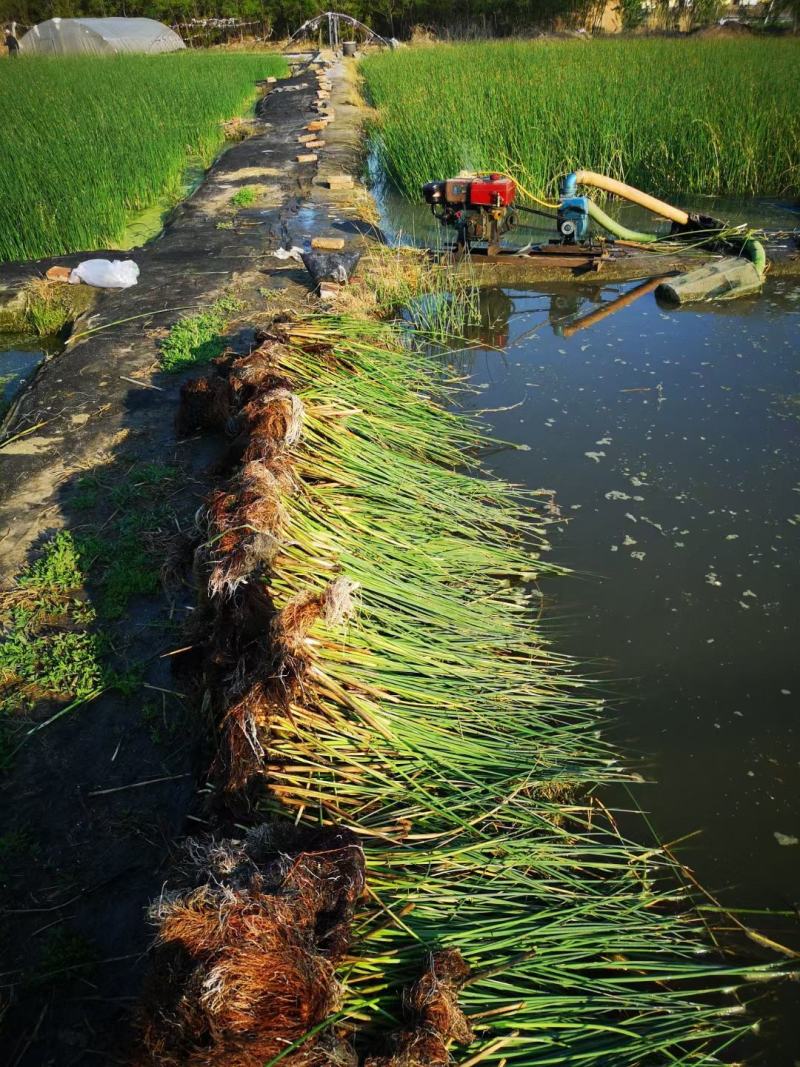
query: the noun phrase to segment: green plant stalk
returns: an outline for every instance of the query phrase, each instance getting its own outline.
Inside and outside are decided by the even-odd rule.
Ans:
[[[367,57],[360,65],[370,102],[379,110],[372,141],[388,178],[410,199],[419,200],[423,182],[453,176],[463,170],[503,169],[504,159],[524,165],[532,192],[553,200],[560,175],[589,167],[659,196],[724,195],[796,195],[800,187],[800,45],[797,40],[708,40],[622,39],[584,41],[486,42],[403,50]]]

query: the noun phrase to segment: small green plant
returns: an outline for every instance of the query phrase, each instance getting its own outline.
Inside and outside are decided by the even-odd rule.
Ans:
[[[87,699],[103,688],[107,681],[102,665],[103,643],[99,635],[89,629],[95,621],[94,609],[79,595],[85,585],[85,563],[81,543],[68,531],[61,531],[46,543],[39,558],[27,566],[17,578],[15,592],[11,594],[0,636],[0,688],[3,692],[2,703],[7,710],[24,706],[43,697],[62,699]]]
[[[242,302],[228,296],[219,300],[207,311],[182,318],[174,325],[161,345],[161,362],[163,369],[169,372],[181,371],[192,366],[209,362],[224,352],[225,344],[222,333],[230,317],[243,308]]]
[[[258,188],[251,186],[244,186],[237,191],[231,198],[230,203],[236,207],[242,207],[251,205],[256,201],[258,194]]]
[[[40,635],[31,632],[28,626],[31,617],[21,612],[14,612],[11,629],[0,646],[0,686],[4,687],[13,683],[29,690],[33,697],[48,696],[65,699],[87,699],[102,690],[106,685],[105,673],[101,665],[102,643],[99,635],[87,632],[73,632],[60,630]]]
[[[26,567],[18,577],[16,583],[19,588],[66,592],[74,591],[82,586],[84,579],[81,564],[80,549],[72,533],[68,531],[61,531],[55,535],[45,544],[40,557]]]

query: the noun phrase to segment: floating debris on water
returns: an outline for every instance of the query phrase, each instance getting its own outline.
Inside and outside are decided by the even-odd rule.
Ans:
[[[775,830],[773,835],[780,846],[789,847],[800,844],[800,838],[792,835],[788,835]]]

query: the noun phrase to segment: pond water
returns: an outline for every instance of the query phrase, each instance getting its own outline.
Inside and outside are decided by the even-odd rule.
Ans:
[[[768,279],[761,297],[677,310],[664,309],[642,283],[603,284],[601,274],[590,281],[484,291],[479,347],[457,357],[475,391],[466,407],[484,411],[493,434],[526,450],[507,449],[490,458],[494,471],[526,487],[554,489],[562,518],[552,530],[553,560],[575,569],[575,576],[544,583],[550,604],[545,623],[557,648],[573,655],[608,697],[613,736],[649,784],[636,787],[635,796],[662,842],[681,841],[677,854],[727,907],[772,911],[742,918],[782,942],[800,949],[800,751],[798,623],[800,592],[800,283]],[[781,1030],[768,1040],[770,1067],[800,1063],[796,991],[788,989]],[[791,205],[762,205],[758,224],[789,229],[797,221]],[[390,229],[425,236],[424,212],[394,209]],[[630,796],[610,798],[630,808]]]
[[[14,398],[30,381],[39,366],[49,354],[61,345],[52,339],[0,333],[0,419],[4,416]]]
[[[490,461],[497,472],[525,486],[553,488],[563,519],[553,531],[553,557],[576,571],[576,577],[545,583],[552,636],[608,693],[616,740],[651,783],[635,791],[660,840],[670,842],[700,830],[678,853],[727,906],[782,911],[783,916],[749,916],[751,924],[800,949],[800,790],[798,603],[800,599],[800,284],[775,281],[756,299],[677,312],[661,310],[651,291],[605,318],[571,332],[575,324],[638,286],[590,284],[487,291],[483,299],[493,347],[466,356],[470,383],[477,393],[466,406],[485,410],[494,435],[529,450],[505,450]],[[781,1043],[797,1042],[787,1031]]]

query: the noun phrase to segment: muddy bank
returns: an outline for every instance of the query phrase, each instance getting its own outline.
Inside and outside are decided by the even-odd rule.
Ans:
[[[207,724],[192,700],[191,678],[173,669],[175,651],[191,642],[186,633],[196,601],[186,549],[193,536],[194,513],[206,494],[220,442],[177,437],[174,421],[182,378],[159,370],[159,344],[175,322],[224,298],[238,301],[227,338],[235,351],[248,351],[259,316],[271,317],[276,306],[304,306],[312,294],[304,269],[271,256],[278,247],[301,243],[303,233],[343,233],[356,241],[364,231],[358,196],[333,193],[317,185],[327,168],[340,171],[356,166],[360,142],[343,101],[319,167],[295,163],[298,137],[310,119],[316,81],[302,72],[282,82],[259,104],[256,134],[227,150],[156,241],[128,254],[141,267],[139,285],[127,291],[98,293],[93,308],[77,321],[64,351],[42,368],[5,420],[0,469],[0,560],[5,591],[15,575],[59,530],[94,552],[86,593],[68,607],[66,632],[90,611],[103,642],[99,654],[111,667],[98,683],[102,690],[74,708],[46,691],[35,695],[33,710],[15,720],[4,756],[3,809],[0,818],[4,993],[11,1006],[3,1021],[9,1060],[18,1065],[108,1063],[124,1061],[130,1012],[142,986],[143,962],[151,937],[145,910],[161,889],[175,840],[205,825],[203,785],[208,764]],[[7,291],[42,273],[50,262],[0,267]],[[230,199],[244,186],[257,189],[253,203],[235,208]],[[58,258],[69,265],[83,256]]]

